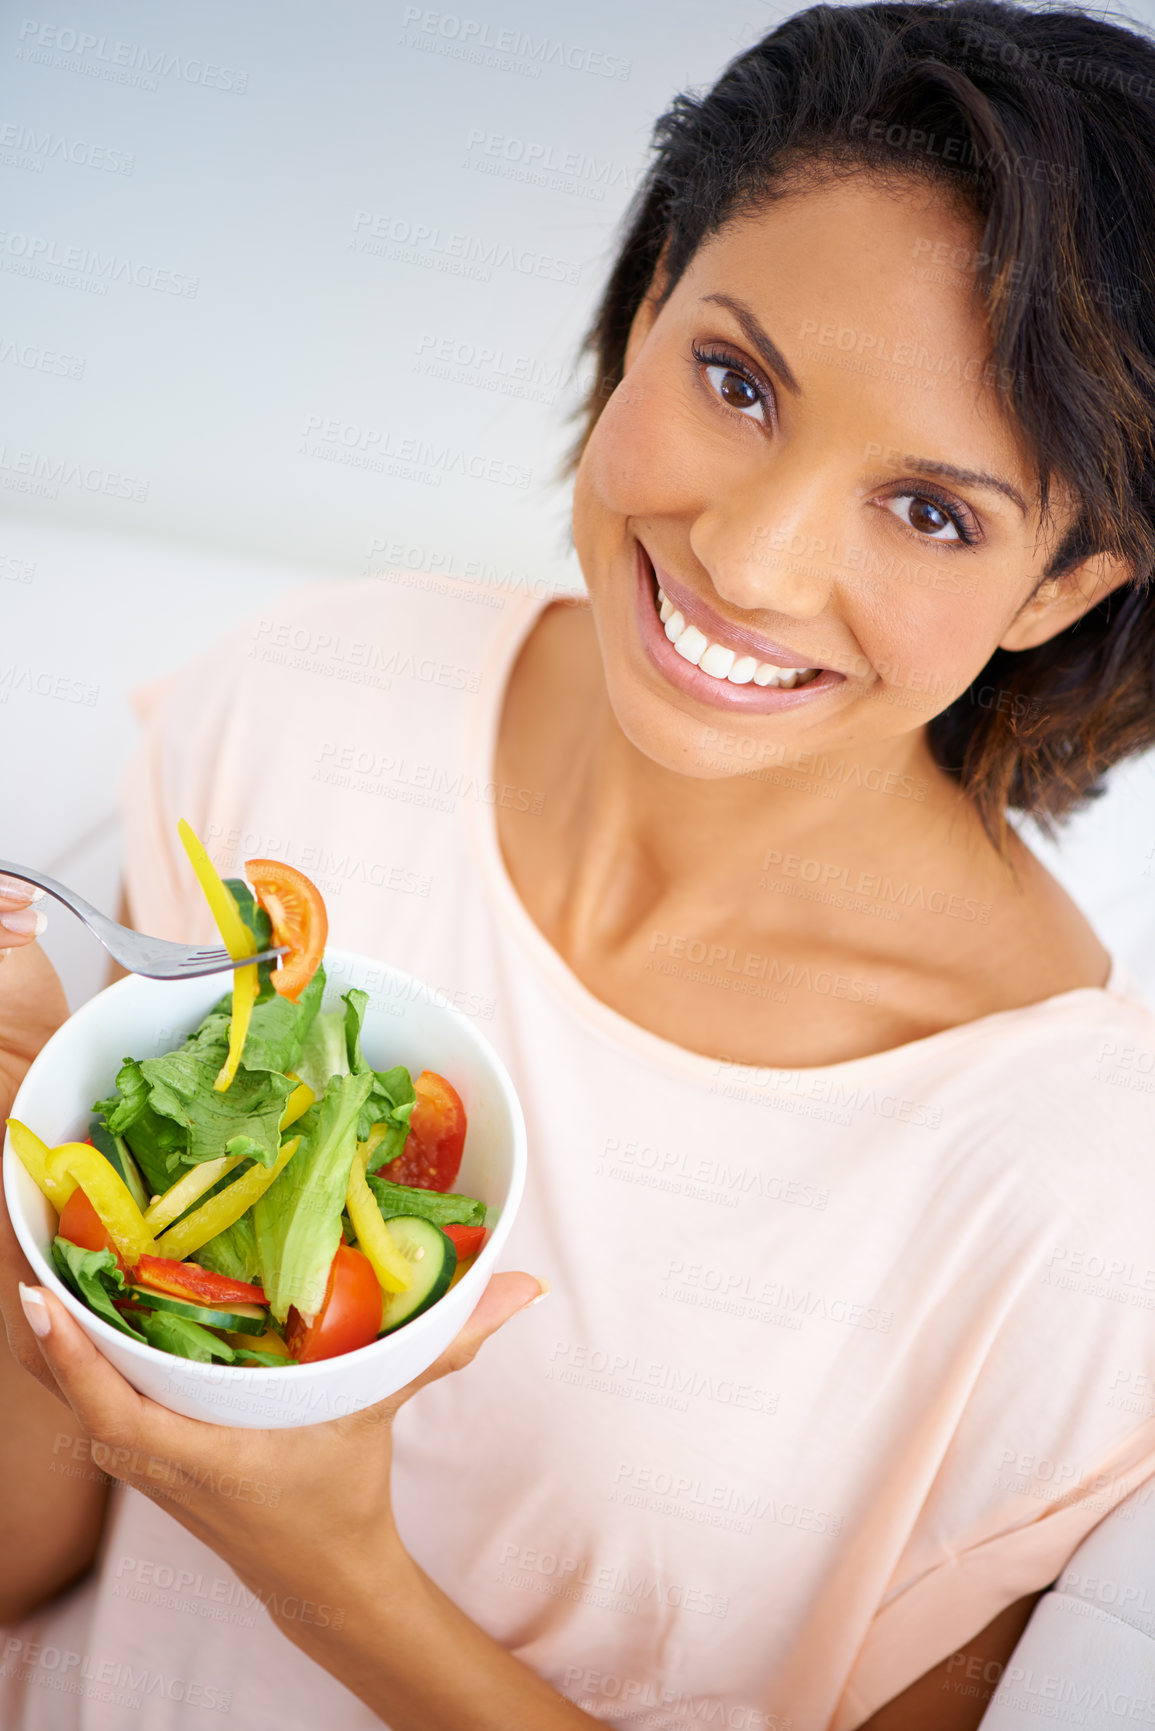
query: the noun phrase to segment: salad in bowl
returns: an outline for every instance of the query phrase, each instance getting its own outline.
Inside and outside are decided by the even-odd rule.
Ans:
[[[271,1422],[260,1390],[378,1355],[381,1375],[359,1377],[346,1411],[392,1392],[428,1364],[468,1314],[456,1297],[479,1261],[489,1266],[512,1221],[524,1173],[524,1130],[512,1085],[481,1036],[454,1013],[395,986],[407,978],[364,959],[326,951],[327,917],[317,888],[297,869],[268,859],[247,861],[244,879],[222,880],[192,830],[182,822],[180,834],[231,956],[282,946],[281,962],[236,967],[230,992],[218,997],[220,982],[121,981],[84,1007],[50,1042],[31,1069],[8,1122],[6,1184],[18,1236],[48,1264],[74,1314],[138,1387],[129,1365],[154,1360],[146,1392],[156,1394],[155,1354],[185,1363],[172,1386],[196,1387],[193,1416],[202,1416],[206,1380],[249,1378],[257,1417],[230,1422]],[[70,1139],[54,1141],[60,1120],[45,1123],[45,1064],[104,1000],[190,1004],[199,994],[198,1012],[181,1031],[106,1066],[105,1081]],[[451,1074],[388,1059],[436,1047]],[[415,1344],[387,1371],[384,1357],[408,1335]],[[463,1160],[476,1176],[478,1195],[458,1185]]]

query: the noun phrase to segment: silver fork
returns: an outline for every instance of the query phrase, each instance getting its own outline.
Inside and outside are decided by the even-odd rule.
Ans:
[[[238,966],[271,961],[286,953],[287,946],[265,950],[253,956],[234,960],[223,947],[197,948],[141,934],[110,919],[79,895],[45,874],[11,862],[0,860],[0,873],[35,885],[59,901],[82,920],[116,961],[130,972],[158,979],[188,979],[232,970]]]

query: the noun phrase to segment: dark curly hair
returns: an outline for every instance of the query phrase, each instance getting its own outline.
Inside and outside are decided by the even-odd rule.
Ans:
[[[575,466],[605,402],[620,381],[629,329],[664,252],[663,304],[702,243],[729,221],[824,176],[864,170],[928,178],[961,201],[980,231],[974,289],[991,333],[993,387],[1032,455],[1043,521],[1052,521],[1056,479],[1079,501],[1077,513],[1041,580],[1060,579],[1092,553],[1112,553],[1128,562],[1128,582],[1049,642],[1020,652],[997,650],[971,686],[928,724],[935,760],[966,789],[996,847],[1005,848],[1007,808],[1029,812],[1045,829],[1102,791],[1102,776],[1115,762],[1155,743],[1155,613],[1149,584],[1155,560],[1155,45],[1134,31],[1071,8],[1039,10],[995,0],[913,0],[909,2],[812,7],[790,18],[733,61],[708,93],[680,95],[653,129],[654,159],[624,221],[624,237],[584,349],[596,364],[570,466]]]

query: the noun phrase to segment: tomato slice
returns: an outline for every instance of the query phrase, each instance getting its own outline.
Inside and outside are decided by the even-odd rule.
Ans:
[[[327,913],[320,892],[304,874],[290,865],[267,859],[254,859],[245,862],[245,872],[259,903],[270,917],[274,946],[287,945],[288,951],[270,977],[278,994],[296,1002],[321,961],[328,933]]]
[[[59,1216],[58,1235],[83,1249],[95,1251],[112,1250],[122,1271],[127,1274],[128,1266],[121,1256],[95,1208],[84,1191],[78,1186],[66,1202]]]
[[[460,1224],[448,1224],[441,1228],[455,1245],[459,1265],[479,1251],[487,1238],[489,1229],[484,1226],[467,1226]]]
[[[340,1355],[371,1343],[379,1332],[382,1320],[382,1290],[369,1259],[360,1251],[342,1243],[338,1248],[331,1267],[323,1304],[311,1325],[306,1325],[296,1308],[290,1308],[285,1335],[286,1343],[293,1358],[301,1363],[310,1363]]]
[[[134,1283],[162,1293],[208,1303],[238,1302],[264,1304],[266,1300],[262,1287],[221,1276],[194,1263],[168,1258],[145,1255],[138,1260],[134,1274]]]
[[[449,1082],[437,1073],[423,1070],[414,1083],[417,1101],[410,1119],[408,1136],[401,1154],[376,1174],[394,1183],[444,1192],[451,1190],[458,1176],[467,1128],[466,1113],[461,1099]]]

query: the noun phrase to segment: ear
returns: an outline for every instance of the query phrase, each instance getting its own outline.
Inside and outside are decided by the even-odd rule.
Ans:
[[[651,281],[632,321],[623,362],[623,375],[628,372],[645,341],[657,317],[659,304],[666,287],[667,277],[666,264],[670,242],[666,241],[658,258]]]
[[[1115,555],[1099,552],[1061,576],[1043,580],[1016,616],[1000,641],[999,647],[1009,650],[1021,650],[1035,647],[1049,640],[1074,623],[1133,576],[1131,566]]]

